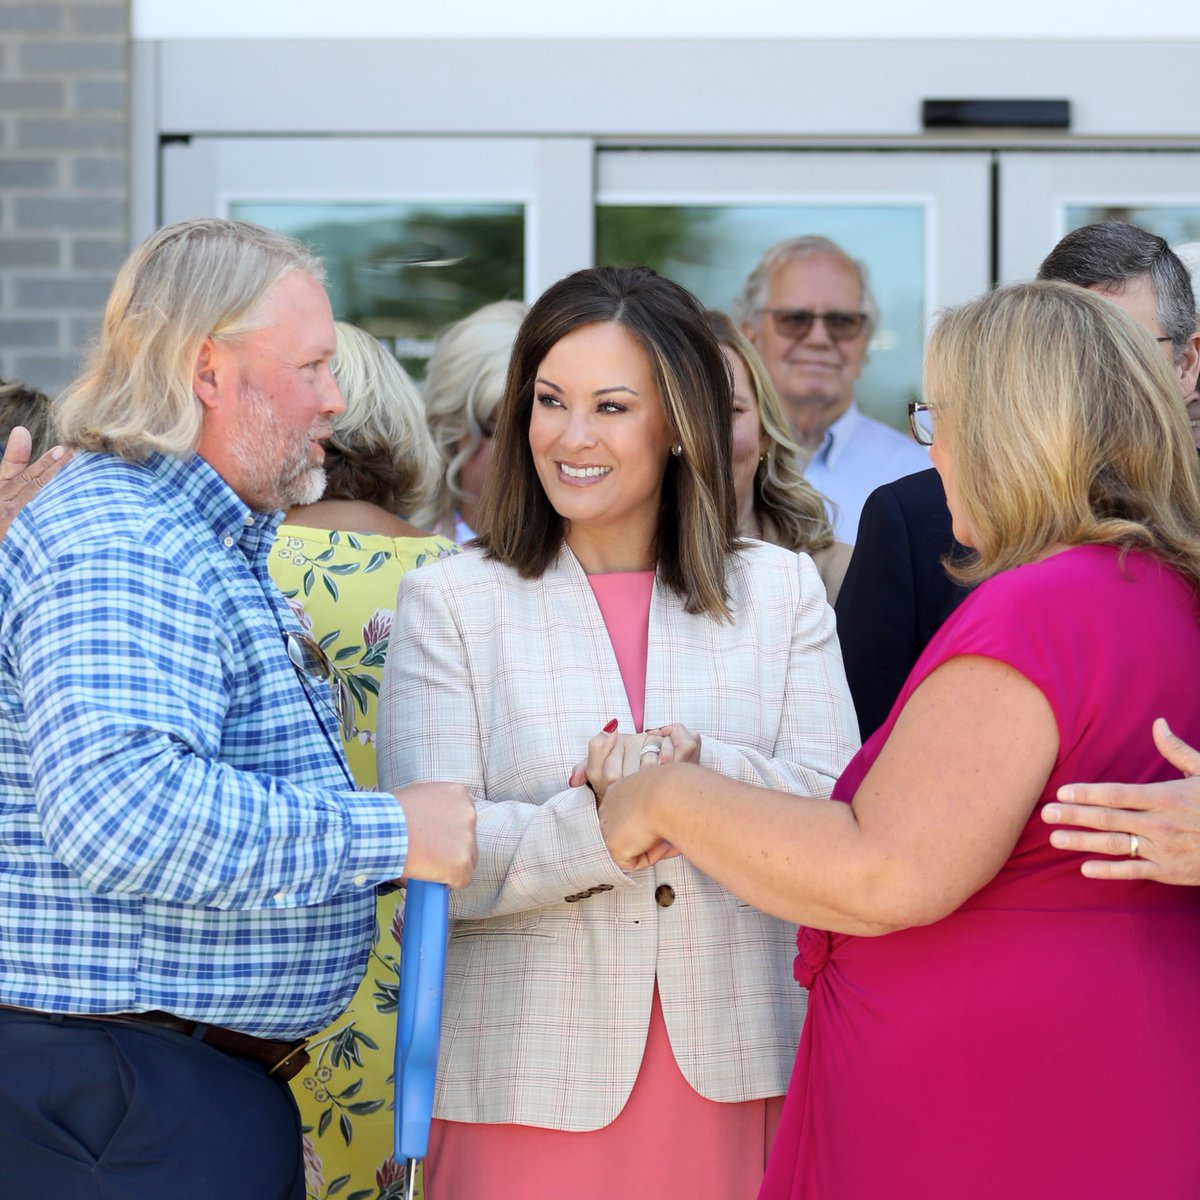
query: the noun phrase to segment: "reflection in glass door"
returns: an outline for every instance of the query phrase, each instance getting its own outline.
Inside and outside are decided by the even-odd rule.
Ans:
[[[1118,204],[1069,205],[1065,208],[1064,232],[1091,223],[1106,221],[1120,221],[1135,225],[1158,235],[1173,245],[1200,240],[1200,203],[1191,207],[1168,204]]]
[[[421,378],[438,330],[496,299],[519,298],[524,294],[524,254],[525,212],[520,204],[280,203],[232,202],[228,216],[287,232],[309,245],[325,264],[331,301],[337,317],[366,329],[390,348],[410,373]]]
[[[711,307],[727,309],[766,248],[786,238],[814,233],[829,237],[866,265],[882,316],[857,393],[863,410],[899,429],[906,428],[906,403],[919,389],[924,326],[933,309],[974,295],[989,285],[989,155],[981,153],[954,154],[814,153],[799,151],[607,151],[600,153],[596,218],[596,252],[599,263],[646,263],[688,287]]]
[[[590,263],[592,256],[592,145],[586,139],[278,138],[198,138],[163,146],[163,222],[209,213],[252,221],[294,234],[326,261],[335,315],[365,328],[391,346],[413,375],[420,378],[438,331],[484,304],[503,299],[532,299],[562,274]]]

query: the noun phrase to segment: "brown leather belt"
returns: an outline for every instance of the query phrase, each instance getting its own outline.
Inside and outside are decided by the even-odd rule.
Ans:
[[[194,1038],[226,1054],[258,1063],[268,1069],[268,1073],[286,1081],[295,1077],[309,1062],[305,1040],[279,1041],[261,1038],[223,1027],[205,1024],[160,1011],[108,1014],[57,1014],[0,1004],[1,1009],[51,1018],[56,1016],[130,1024],[146,1024]]]

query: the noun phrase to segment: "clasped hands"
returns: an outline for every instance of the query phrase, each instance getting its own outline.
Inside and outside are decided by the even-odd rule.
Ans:
[[[589,740],[586,758],[574,767],[567,783],[572,787],[589,786],[595,795],[600,817],[601,830],[613,859],[625,870],[636,870],[680,853],[667,842],[653,836],[645,825],[645,807],[639,799],[646,789],[637,786],[632,777],[651,780],[645,773],[647,769],[675,762],[699,763],[702,737],[681,724],[675,723],[630,734],[616,732],[615,721]]]

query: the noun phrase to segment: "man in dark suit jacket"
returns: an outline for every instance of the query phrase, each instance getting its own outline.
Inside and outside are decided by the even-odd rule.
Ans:
[[[970,553],[954,537],[942,482],[936,470],[931,468],[880,486],[870,495],[862,511],[857,541],[835,607],[845,667],[864,742],[884,721],[920,652],[967,592],[948,578],[942,560]]]
[[[965,595],[965,591],[950,581],[941,564],[945,556],[969,553],[954,538],[941,480],[932,468],[882,486],[872,493],[863,508],[855,548],[836,605],[838,628],[849,683],[864,741],[884,722],[904,682],[926,644]],[[1037,278],[1062,280],[1095,290],[1125,309],[1164,347],[1178,378],[1181,398],[1191,396],[1200,370],[1200,337],[1197,333],[1195,302],[1187,270],[1163,239],[1128,224],[1104,221],[1068,233],[1042,262]]]

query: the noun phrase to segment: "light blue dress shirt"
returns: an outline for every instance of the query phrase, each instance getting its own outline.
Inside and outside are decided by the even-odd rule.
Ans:
[[[847,411],[830,426],[805,468],[805,475],[809,482],[836,506],[831,516],[836,538],[852,545],[856,538],[859,519],[864,502],[875,488],[902,476],[926,469],[930,466],[928,451],[912,439],[864,415],[853,401]]]
[[[155,456],[136,466],[104,454],[80,454],[23,513],[0,546],[0,1003],[56,1012],[101,1013],[156,1009],[270,1038],[296,1038],[326,1024],[352,996],[371,942],[376,885],[401,875],[408,839],[401,809],[392,794],[355,792],[321,685],[301,678],[287,656],[282,631],[300,628],[266,571],[278,516],[254,515],[204,460]]]

